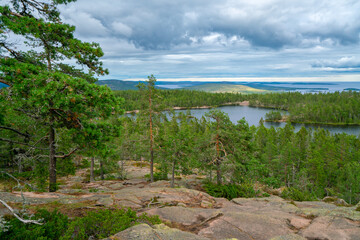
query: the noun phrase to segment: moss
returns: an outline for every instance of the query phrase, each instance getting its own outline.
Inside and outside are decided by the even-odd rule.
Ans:
[[[133,165],[133,166],[142,168],[145,167],[149,167],[150,164],[148,162],[138,161],[131,164]]]
[[[84,185],[80,183],[76,183],[72,185],[71,188],[74,189],[81,189],[85,186]]]
[[[316,218],[318,216],[314,214],[309,214],[304,217],[307,219],[308,219],[312,220]]]

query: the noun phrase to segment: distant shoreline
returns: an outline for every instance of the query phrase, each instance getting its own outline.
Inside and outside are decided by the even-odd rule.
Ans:
[[[173,110],[179,110],[196,109],[209,109],[219,107],[219,106],[211,106],[203,105],[205,106],[188,107],[174,107],[171,109],[166,109],[166,111]],[[245,106],[249,106],[249,101],[243,101],[241,102],[233,102],[221,104],[220,106],[228,106],[236,105]],[[133,110],[129,111],[126,111],[125,114],[138,113],[139,113],[140,110]]]

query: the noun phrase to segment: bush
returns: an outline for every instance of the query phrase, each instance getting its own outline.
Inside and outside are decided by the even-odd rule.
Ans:
[[[167,173],[159,172],[154,172],[154,181],[166,180],[170,180],[169,179],[167,175]],[[150,174],[146,174],[145,177],[146,179],[150,180]]]
[[[269,177],[267,177],[262,180],[263,183],[274,188],[279,188],[281,186],[282,182],[280,181],[281,180],[273,176]]]
[[[309,191],[305,191],[292,187],[288,188],[287,188],[282,191],[281,196],[282,198],[287,199],[298,201],[310,201],[315,200],[315,198]]]
[[[78,218],[71,222],[68,229],[65,234],[65,235],[60,238],[63,240],[69,240],[67,239],[76,240],[88,239],[91,237],[96,239],[100,239],[105,238],[128,228],[141,222],[147,222],[151,224],[157,224],[161,222],[157,216],[148,216],[144,214],[138,217],[135,211],[129,209],[127,210],[122,209],[118,210],[101,210],[93,212],[88,212],[88,214],[82,218]]]
[[[46,240],[59,239],[62,234],[66,231],[69,222],[68,217],[55,210],[53,212],[49,212],[45,210],[39,210],[32,219],[43,219],[43,225],[29,224],[25,224],[20,221],[16,218],[12,216],[6,218],[9,226],[7,232],[0,232],[0,239],[25,240],[39,240],[37,239]]]
[[[252,185],[248,183],[237,184],[233,184],[219,185],[212,183],[205,183],[204,186],[205,191],[210,195],[216,197],[222,197],[226,198],[230,200],[234,198],[243,197],[248,198],[255,197],[257,194]]]
[[[13,216],[7,216],[4,221],[0,219],[0,223],[6,231],[0,232],[0,239],[23,240],[55,240],[59,239],[64,240],[77,240],[88,239],[91,237],[94,239],[100,239],[108,237],[127,228],[142,222],[150,224],[159,224],[161,222],[158,216],[149,216],[145,214],[137,216],[135,211],[122,209],[120,210],[100,210],[92,212],[88,212],[86,216],[77,218],[71,222],[69,221],[67,216],[60,213],[56,210],[52,212],[43,209],[38,211],[32,219],[42,219],[43,225],[25,224],[21,222]]]

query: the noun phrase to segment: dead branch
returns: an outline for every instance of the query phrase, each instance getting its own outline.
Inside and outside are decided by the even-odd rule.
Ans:
[[[78,150],[78,148],[76,148],[74,149],[68,153],[63,155],[57,155],[54,157],[59,158],[64,158],[68,157]]]
[[[40,222],[41,220],[42,219],[38,220],[29,220],[21,218],[18,214],[16,214],[13,208],[9,206],[6,202],[1,199],[0,198],[0,203],[2,203],[16,218],[22,222],[26,224],[30,223],[39,225],[43,225],[44,224]]]
[[[19,185],[21,185],[20,182],[24,183],[26,185],[32,189],[36,191],[38,190],[37,188],[28,183],[26,183],[26,182],[19,179],[15,177],[7,172],[4,171],[0,171],[0,173],[6,174],[7,175],[11,178],[15,180],[18,184]]]

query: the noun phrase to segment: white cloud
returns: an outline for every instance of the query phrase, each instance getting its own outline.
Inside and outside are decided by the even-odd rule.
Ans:
[[[120,22],[113,22],[112,24],[112,28],[116,33],[126,36],[126,37],[130,37],[132,33],[132,29],[128,26],[127,25]]]

